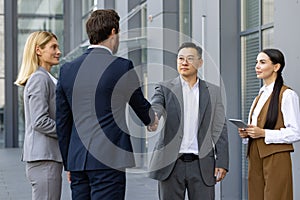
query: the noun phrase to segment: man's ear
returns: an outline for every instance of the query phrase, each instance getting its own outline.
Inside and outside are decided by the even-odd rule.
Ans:
[[[116,33],[116,29],[114,27],[111,31],[111,35],[115,35]]]
[[[200,57],[198,68],[196,69],[200,69],[202,67],[203,63],[203,59],[201,58]]]

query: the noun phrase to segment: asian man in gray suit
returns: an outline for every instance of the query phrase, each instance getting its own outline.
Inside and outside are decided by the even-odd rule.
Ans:
[[[224,178],[228,170],[229,161],[227,128],[224,107],[221,96],[221,88],[202,80],[197,76],[198,70],[202,65],[202,48],[192,43],[183,43],[178,51],[177,64],[177,69],[180,75],[176,78],[172,80],[163,82],[155,87],[155,92],[151,102],[159,117],[163,116],[165,121],[159,139],[153,152],[150,164],[150,177],[159,181],[159,198],[162,200],[184,200],[186,191],[190,200],[196,200],[200,199],[211,200],[215,198],[215,184]],[[148,130],[155,130],[155,127],[148,126]]]

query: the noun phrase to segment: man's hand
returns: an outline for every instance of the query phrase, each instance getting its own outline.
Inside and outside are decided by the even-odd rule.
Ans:
[[[159,120],[156,112],[155,115],[155,119],[153,123],[147,126],[147,129],[149,132],[156,131],[158,126]]]
[[[71,175],[70,171],[65,172],[67,173],[67,179],[70,184],[71,182]]]
[[[224,179],[226,175],[227,171],[225,169],[221,168],[215,168],[215,172],[214,176],[216,177],[216,181],[218,182]]]

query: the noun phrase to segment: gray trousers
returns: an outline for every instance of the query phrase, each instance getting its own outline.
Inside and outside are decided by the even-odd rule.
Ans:
[[[62,178],[62,170],[63,166],[62,163],[57,162],[53,161],[36,161],[32,162],[27,162],[26,165],[26,175],[32,187],[32,200],[60,200],[61,196]]]
[[[169,177],[165,180],[158,183],[159,197],[160,200],[184,200],[186,191],[188,192],[188,200],[215,200],[214,186],[207,186],[203,181],[199,167],[198,160],[193,161],[189,162],[185,162],[179,159],[178,159],[172,172]]]

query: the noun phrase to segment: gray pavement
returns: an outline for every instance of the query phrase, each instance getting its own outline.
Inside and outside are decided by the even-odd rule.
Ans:
[[[0,149],[0,200],[31,200],[31,188],[29,183],[26,178],[25,173],[25,163],[21,161],[21,149],[17,148],[12,148],[8,149]],[[127,172],[127,179],[126,200],[157,200],[157,183],[156,181],[146,177],[145,173],[140,169],[129,169]],[[63,177],[62,200],[70,200],[70,193],[69,184],[66,180],[65,173],[63,173],[64,179]]]

